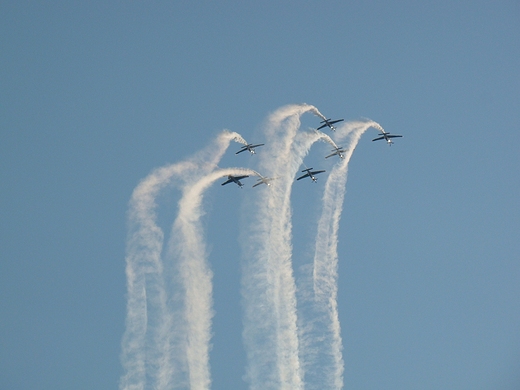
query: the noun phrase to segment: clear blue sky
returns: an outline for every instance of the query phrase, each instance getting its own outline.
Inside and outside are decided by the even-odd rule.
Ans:
[[[520,5],[517,1],[429,2],[338,1],[200,2],[7,2],[0,6],[0,389],[115,389],[123,370],[119,361],[126,310],[125,250],[128,201],[134,188],[153,168],[185,159],[209,143],[222,128],[240,132],[247,140],[263,142],[261,127],[268,115],[282,105],[305,102],[317,106],[324,115],[354,120],[365,117],[378,121],[387,131],[405,135],[391,147],[370,141],[376,130],[365,133],[351,160],[340,233],[339,308],[344,346],[345,389],[519,389],[520,381]],[[206,225],[214,280],[215,319],[211,363],[214,389],[244,389],[245,355],[241,334],[239,222],[242,210],[238,206],[251,190],[216,186],[208,192]],[[312,202],[320,197],[320,185],[297,182],[293,195],[295,255],[304,256],[318,211]],[[161,198],[161,221],[166,227],[173,221],[178,194],[174,191]],[[228,152],[221,166],[249,166],[252,157]],[[308,157],[309,164],[331,167],[322,158],[328,147],[318,144]],[[315,127],[318,118],[308,115],[303,124]]]

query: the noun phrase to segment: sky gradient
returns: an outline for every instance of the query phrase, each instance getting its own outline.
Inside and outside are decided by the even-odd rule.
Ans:
[[[127,292],[125,266],[129,202],[135,187],[155,168],[183,161],[210,144],[224,128],[240,133],[249,142],[266,142],[264,130],[268,116],[286,104],[309,103],[326,116],[353,121],[369,117],[390,132],[404,135],[391,147],[371,140],[378,132],[370,128],[362,137],[351,158],[339,234],[338,308],[343,347],[345,389],[517,389],[520,385],[520,206],[520,153],[520,6],[517,1],[411,2],[272,1],[255,4],[234,1],[189,3],[161,1],[150,3],[108,1],[88,5],[80,2],[4,2],[0,7],[0,184],[0,389],[116,389],[123,374],[121,347],[125,326]],[[244,312],[241,288],[243,250],[240,233],[253,213],[251,179],[243,187],[214,185],[206,192],[203,223],[213,281],[214,315],[210,356],[212,389],[245,389],[246,355],[242,337]],[[310,261],[326,173],[315,184],[303,180],[293,183],[291,198],[293,215],[293,264],[296,274]],[[169,235],[181,194],[174,185],[158,197],[158,221]],[[330,171],[335,161],[324,160],[330,146],[319,142],[304,160],[307,166]],[[254,168],[259,156],[235,155],[233,143],[218,166]],[[320,119],[311,114],[302,115],[301,129],[316,128]]]

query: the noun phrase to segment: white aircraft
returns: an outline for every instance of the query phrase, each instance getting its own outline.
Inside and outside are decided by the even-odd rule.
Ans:
[[[228,180],[221,184],[222,186],[230,183],[232,182],[236,183],[241,189],[243,186],[243,184],[239,181],[242,179],[249,177],[248,175],[240,176],[227,175],[228,179]]]
[[[333,157],[331,156],[337,155],[342,159],[346,158],[345,157],[343,153],[347,152],[341,147],[336,147],[331,151],[334,152],[324,158],[326,158]]]
[[[310,171],[314,168],[308,168],[301,171],[302,172],[306,172],[305,174],[298,178],[296,179],[298,180],[302,179],[306,177],[310,177],[312,180],[312,181],[316,183],[317,182],[317,178],[313,175],[315,175],[326,171],[324,170],[314,171]]]
[[[382,135],[372,140],[373,141],[375,141],[385,139],[388,145],[391,146],[393,143],[394,142],[390,139],[393,138],[398,138],[403,136],[401,135],[393,135],[384,131],[383,129],[379,129],[379,130],[382,134]]]
[[[342,121],[345,119],[332,120],[329,118],[319,122],[324,124],[317,128],[317,130],[319,130],[323,128],[328,126],[332,131],[335,131],[335,127],[332,125],[338,122]]]
[[[261,176],[259,177],[261,178],[257,179],[257,183],[252,186],[253,188],[258,186],[262,184],[266,184],[267,186],[271,186],[271,181],[275,180],[277,178],[270,178]]]
[[[249,144],[245,145],[238,151],[234,154],[238,154],[247,150],[252,154],[256,154],[256,153],[254,148],[265,145],[263,144],[258,144],[254,145],[252,144]]]

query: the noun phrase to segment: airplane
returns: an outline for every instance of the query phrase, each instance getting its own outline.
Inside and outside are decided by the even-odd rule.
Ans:
[[[332,153],[324,158],[328,158],[333,156],[336,155],[337,155],[342,159],[346,158],[345,157],[343,153],[345,153],[345,150],[341,147],[335,147],[335,149],[332,149]]]
[[[316,183],[317,181],[316,177],[314,175],[324,172],[326,171],[324,170],[314,171],[310,171],[314,168],[308,168],[301,171],[302,172],[306,172],[305,174],[298,178],[296,179],[298,180],[302,179],[306,177],[310,177],[312,180],[312,181]]]
[[[402,137],[402,135],[393,135],[384,131],[383,129],[379,129],[380,132],[381,130],[382,135],[372,140],[373,141],[375,141],[385,139],[388,145],[390,146],[394,143],[393,142],[391,139],[391,138],[395,138]]]
[[[228,175],[228,180],[221,184],[222,186],[230,183],[232,182],[236,183],[241,189],[243,186],[243,184],[239,181],[242,179],[249,177],[248,175],[240,176],[236,176]]]
[[[252,186],[253,188],[258,186],[262,184],[266,184],[267,186],[271,186],[271,181],[277,179],[275,178],[270,178],[261,176],[259,177],[261,178],[257,179],[257,183]]]
[[[254,148],[265,145],[263,144],[258,144],[254,145],[252,144],[248,144],[243,146],[242,146],[240,150],[235,153],[236,154],[238,154],[247,150],[252,154],[256,154],[256,153]]]
[[[332,125],[338,122],[342,121],[345,119],[332,120],[329,118],[319,122],[324,124],[317,128],[317,130],[319,130],[327,126],[333,131],[335,131],[336,130],[334,126]]]

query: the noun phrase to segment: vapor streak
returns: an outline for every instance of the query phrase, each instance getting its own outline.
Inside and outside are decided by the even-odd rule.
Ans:
[[[346,188],[348,165],[352,155],[362,134],[370,127],[378,127],[377,123],[369,121],[367,122],[350,122],[336,130],[340,140],[346,136],[350,136],[350,143],[344,154],[344,159],[333,168],[325,184],[323,198],[322,213],[318,221],[315,253],[313,267],[313,295],[314,317],[309,323],[308,333],[302,336],[307,342],[303,344],[308,348],[301,353],[307,360],[304,364],[308,371],[308,388],[317,389],[343,389],[343,380],[344,364],[342,354],[342,345],[341,332],[337,306],[338,258],[337,250],[339,225]]]
[[[269,141],[269,146],[261,155],[261,171],[279,179],[272,186],[261,193],[255,208],[256,219],[252,223],[245,250],[250,255],[244,264],[243,285],[243,293],[245,309],[244,332],[244,340],[248,356],[248,377],[252,389],[303,389],[302,373],[300,364],[296,306],[296,288],[292,268],[291,221],[290,196],[295,174],[311,144],[322,137],[317,132],[306,133],[297,138],[297,131],[300,125],[300,116],[306,112],[319,113],[315,107],[308,105],[283,107],[271,116],[266,129],[266,137]]]
[[[282,107],[269,117],[265,131],[267,146],[259,156],[260,171],[266,176],[279,179],[255,192],[254,212],[249,215],[249,224],[243,235],[244,255],[242,285],[244,312],[243,338],[248,359],[247,378],[252,390],[292,390],[317,388],[338,389],[343,387],[344,361],[337,302],[338,262],[338,233],[350,159],[362,134],[370,127],[381,129],[380,125],[372,121],[346,123],[334,133],[340,142],[348,136],[350,141],[343,157],[331,171],[325,183],[321,216],[318,221],[312,271],[298,285],[302,302],[297,302],[297,287],[292,264],[292,226],[291,193],[296,174],[312,145],[321,139],[336,148],[336,143],[327,135],[319,131],[299,132],[301,115],[309,112],[326,119],[314,106],[303,104]],[[186,161],[156,169],[135,187],[129,205],[126,268],[128,294],[126,328],[122,343],[122,360],[124,373],[120,381],[120,390],[129,390],[189,388],[195,390],[209,390],[211,383],[209,355],[213,312],[212,277],[202,222],[204,193],[215,181],[227,175],[260,175],[254,170],[242,168],[220,169],[217,165],[232,140],[246,145],[244,138],[237,133],[224,131],[209,146]],[[182,192],[166,251],[164,251],[164,233],[157,223],[156,200],[160,192],[175,179]]]
[[[189,379],[189,388],[196,390],[209,389],[211,381],[209,363],[209,350],[211,335],[211,320],[213,316],[212,301],[212,272],[208,264],[203,229],[200,220],[203,214],[202,201],[205,190],[215,181],[226,175],[259,175],[255,171],[243,168],[227,168],[213,171],[194,183],[183,187],[183,195],[179,203],[179,213],[173,225],[169,252],[176,263],[176,268],[179,275],[178,281],[184,297],[183,308],[180,314],[186,330],[186,336],[179,350],[185,352],[187,372]]]
[[[120,381],[120,389],[136,390],[145,388],[148,381],[153,381],[156,388],[163,388],[173,374],[174,369],[171,365],[171,345],[168,333],[173,321],[171,310],[168,306],[167,288],[164,277],[164,265],[161,257],[164,233],[157,223],[156,199],[160,191],[170,184],[175,176],[184,182],[213,170],[227,148],[231,140],[236,139],[240,142],[244,139],[237,133],[225,130],[216,139],[214,143],[187,161],[155,169],[152,173],[140,182],[133,192],[129,205],[128,218],[128,231],[126,263],[127,289],[127,308],[126,329],[123,336],[121,359],[124,371]]]

